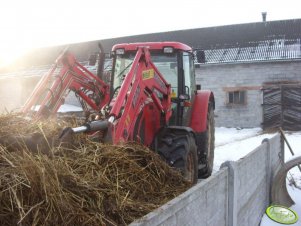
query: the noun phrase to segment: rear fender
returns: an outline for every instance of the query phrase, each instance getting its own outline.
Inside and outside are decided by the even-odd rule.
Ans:
[[[207,121],[208,105],[210,101],[213,105],[213,108],[215,108],[215,104],[213,92],[212,92],[208,90],[200,90],[202,91],[197,91],[194,99],[192,108],[190,126],[194,131],[198,133],[206,131],[207,125]]]

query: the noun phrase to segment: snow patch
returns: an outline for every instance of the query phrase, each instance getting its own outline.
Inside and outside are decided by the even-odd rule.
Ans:
[[[60,113],[75,112],[81,112],[83,111],[82,107],[77,106],[68,104],[65,104],[61,105],[57,112]],[[40,109],[40,105],[37,105],[33,107],[32,110],[37,111]]]
[[[60,113],[75,112],[82,112],[83,110],[82,108],[77,106],[68,104],[64,104],[63,106],[62,104],[58,111]]]

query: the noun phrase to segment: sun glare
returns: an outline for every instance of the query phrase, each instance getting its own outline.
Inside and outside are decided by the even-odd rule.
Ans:
[[[29,51],[29,48],[24,48],[16,46],[13,46],[13,43],[9,43],[11,44],[7,44],[7,46],[0,46],[0,68],[7,67],[14,62],[28,51]]]
[[[70,41],[69,34],[76,25],[72,23],[71,18],[75,18],[73,9],[66,10],[66,1],[56,5],[53,1],[42,1],[34,0],[20,1],[13,0],[9,1],[0,2],[0,28],[1,32],[0,39],[0,68],[7,67],[17,59],[33,48],[37,48],[45,46],[57,45],[67,43]],[[58,0],[54,0],[54,2],[58,3]]]
[[[26,39],[26,37],[30,31],[24,26],[26,22],[26,18],[30,14],[26,7],[19,3],[13,0],[11,1],[0,2],[0,27],[1,31],[0,42],[0,68],[7,67],[17,59],[29,50],[33,46],[30,46]]]

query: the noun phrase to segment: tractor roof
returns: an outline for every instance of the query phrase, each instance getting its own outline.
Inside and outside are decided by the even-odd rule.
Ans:
[[[138,47],[147,47],[151,50],[160,50],[164,48],[165,47],[172,47],[175,49],[186,51],[192,51],[192,48],[185,44],[178,42],[141,42],[137,43],[127,43],[117,44],[112,47],[112,51],[114,51],[117,49],[125,49],[125,51],[133,51],[137,50]]]

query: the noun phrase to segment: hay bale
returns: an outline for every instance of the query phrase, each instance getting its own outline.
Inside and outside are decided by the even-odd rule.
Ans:
[[[46,155],[40,152],[36,153],[31,151],[27,148],[20,150],[22,146],[18,146],[18,151],[13,151],[4,145],[0,146],[0,225],[126,225],[150,212],[186,190],[191,186],[179,173],[170,167],[155,153],[143,146],[135,143],[120,145],[108,145],[97,143],[85,139],[76,148],[70,149],[59,146],[50,147],[52,155]],[[32,121],[27,125],[24,121],[15,119],[27,133],[34,133],[38,130],[46,131],[43,124],[36,125]],[[51,127],[45,137],[56,132],[59,126],[54,126],[46,123],[45,126]],[[11,128],[7,131],[0,131],[0,137],[8,132],[21,133],[21,129]],[[0,119],[0,126],[8,127],[10,123],[2,121],[3,115]]]

